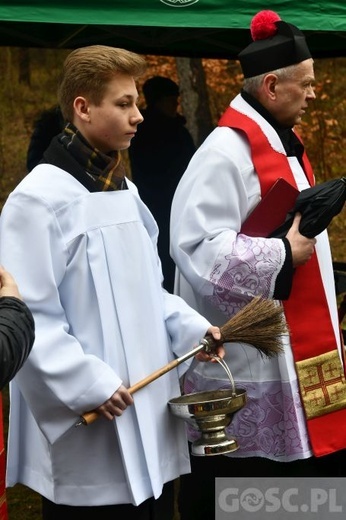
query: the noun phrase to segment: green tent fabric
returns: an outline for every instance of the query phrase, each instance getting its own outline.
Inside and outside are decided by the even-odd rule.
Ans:
[[[234,59],[242,48],[250,42],[249,24],[254,14],[263,9],[271,9],[279,13],[282,19],[297,25],[305,34],[314,57],[342,56],[346,54],[346,0],[333,1],[293,0],[272,0],[268,2],[259,2],[254,0],[72,0],[0,0],[0,46],[14,46],[54,48],[72,48],[93,44],[101,44],[124,47],[140,53],[161,55],[207,57]]]

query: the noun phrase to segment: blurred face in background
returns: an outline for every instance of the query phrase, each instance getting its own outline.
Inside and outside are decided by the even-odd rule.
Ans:
[[[172,118],[176,117],[179,103],[179,97],[174,95],[168,95],[170,96],[165,96],[161,98],[155,103],[155,107],[161,112],[168,117],[172,117]]]

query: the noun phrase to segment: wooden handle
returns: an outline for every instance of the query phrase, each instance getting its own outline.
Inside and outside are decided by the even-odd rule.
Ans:
[[[179,358],[172,361],[163,367],[155,371],[151,374],[135,384],[129,388],[128,389],[128,390],[131,395],[160,377],[178,366],[180,362]]]
[[[179,358],[172,361],[163,367],[155,371],[151,374],[127,389],[131,395],[133,394],[145,386],[146,386],[166,373],[178,366],[182,362],[181,359],[183,358]],[[91,411],[83,414],[80,419],[81,420],[75,426],[84,425],[86,426],[91,424],[101,416],[96,411]]]
[[[75,426],[85,425],[86,426],[96,421],[100,416],[97,412],[89,411],[91,412],[86,412],[81,416],[79,421],[77,422]]]

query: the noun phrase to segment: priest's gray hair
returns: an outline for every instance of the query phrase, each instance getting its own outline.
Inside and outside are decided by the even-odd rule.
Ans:
[[[279,79],[284,80],[292,78],[295,70],[296,64],[289,66],[272,71],[267,72],[253,77],[248,78],[244,78],[243,86],[243,90],[252,95],[256,96],[262,84],[264,79],[268,74],[272,74],[276,75]]]

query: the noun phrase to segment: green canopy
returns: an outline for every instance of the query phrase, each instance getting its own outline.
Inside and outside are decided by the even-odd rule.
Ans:
[[[72,48],[93,44],[102,44],[123,47],[144,54],[225,58],[235,58],[240,50],[250,42],[249,24],[255,12],[266,8],[278,12],[282,19],[298,26],[305,34],[314,57],[341,56],[346,55],[346,1],[314,0],[272,0],[268,2],[259,2],[254,0],[37,0],[0,0],[0,45],[11,46],[58,48]]]

